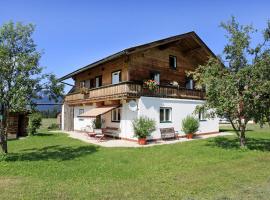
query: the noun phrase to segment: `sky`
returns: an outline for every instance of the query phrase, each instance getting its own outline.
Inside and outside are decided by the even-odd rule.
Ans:
[[[215,54],[221,54],[226,41],[224,30],[219,27],[221,21],[227,21],[233,14],[241,24],[252,24],[261,31],[265,27],[267,20],[270,19],[270,1],[264,0],[200,0],[191,0],[187,1],[175,0],[115,0],[111,1],[99,0],[43,0],[0,0],[0,25],[11,20],[15,22],[32,23],[36,25],[36,29],[33,36],[39,50],[44,51],[41,61],[41,65],[46,67],[45,72],[54,72],[59,78],[77,69],[109,55],[129,47],[149,42],[171,36],[191,31],[195,31]]]

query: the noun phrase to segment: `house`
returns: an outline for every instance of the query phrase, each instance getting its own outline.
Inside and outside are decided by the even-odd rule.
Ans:
[[[168,128],[172,127],[181,134],[181,123],[182,119],[193,112],[196,106],[202,104],[205,98],[205,92],[195,89],[195,82],[187,77],[185,71],[194,70],[198,65],[206,63],[210,56],[215,56],[194,31],[183,34],[126,49],[77,70],[59,79],[61,81],[71,78],[75,81],[74,86],[66,96],[62,108],[62,129],[69,131],[93,131],[92,126],[92,121],[97,117],[102,118],[102,124],[105,134],[116,136],[123,139],[132,140],[136,140],[132,125],[132,121],[140,116],[146,116],[154,119],[157,123],[157,128],[148,139],[160,139],[160,128]],[[204,113],[200,113],[198,117],[200,121],[200,127],[199,134],[215,133],[219,131],[218,124],[218,119],[204,119]],[[144,87],[143,82],[146,80],[154,80],[158,83],[158,87],[156,91],[152,92]]]

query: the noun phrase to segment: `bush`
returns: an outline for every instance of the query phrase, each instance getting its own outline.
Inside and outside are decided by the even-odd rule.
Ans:
[[[34,135],[37,131],[37,129],[39,129],[41,125],[42,117],[40,113],[32,113],[31,115],[30,113],[29,119],[28,130],[28,134],[30,135]]]
[[[102,123],[100,118],[95,118],[97,119],[93,120],[93,129],[101,129]]]
[[[48,125],[48,130],[55,130],[59,129],[59,125],[55,123],[52,123],[49,127]]]
[[[135,136],[139,138],[146,138],[148,136],[155,130],[156,126],[155,120],[145,117],[139,117],[139,118],[134,120],[132,124],[133,124],[133,128],[135,133]]]
[[[188,116],[182,120],[182,130],[183,130],[185,134],[193,134],[198,131],[199,127],[199,121],[195,118],[192,116]]]

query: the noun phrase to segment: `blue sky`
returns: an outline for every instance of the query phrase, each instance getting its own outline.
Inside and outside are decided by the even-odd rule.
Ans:
[[[191,31],[195,31],[216,54],[220,54],[226,42],[224,35],[224,31],[219,27],[220,21],[227,21],[233,14],[243,24],[253,24],[256,28],[261,29],[265,27],[267,19],[270,19],[270,1],[240,0],[236,1],[230,0],[181,1],[166,0],[162,1],[156,0],[121,0],[108,1],[100,0],[96,1],[72,0],[74,1],[48,0],[44,1],[40,0],[20,0],[16,1],[10,0],[0,0],[0,24],[12,20],[36,24],[36,29],[34,38],[40,50],[44,50],[44,54],[41,61],[42,66],[46,66],[46,72],[53,72],[60,77],[90,63],[123,49],[136,45],[171,36]]]

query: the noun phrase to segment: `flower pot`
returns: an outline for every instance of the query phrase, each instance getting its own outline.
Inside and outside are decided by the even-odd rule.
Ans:
[[[191,133],[187,134],[186,135],[187,139],[192,139],[193,138],[193,134],[189,134]]]
[[[146,145],[147,141],[146,142],[146,138],[139,138],[138,141],[139,144],[142,145]]]
[[[94,129],[94,133],[97,134],[102,134],[102,129]]]

